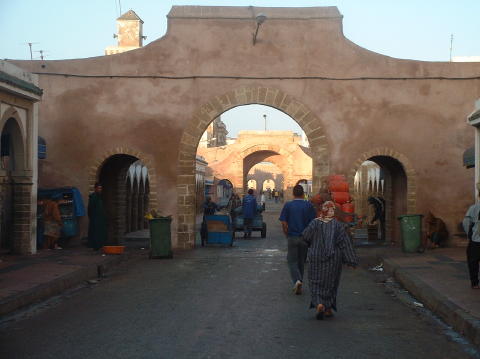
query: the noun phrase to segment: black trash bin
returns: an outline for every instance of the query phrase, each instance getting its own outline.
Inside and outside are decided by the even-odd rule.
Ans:
[[[150,258],[172,258],[173,256],[171,241],[171,225],[172,217],[160,217],[149,220],[150,234]]]

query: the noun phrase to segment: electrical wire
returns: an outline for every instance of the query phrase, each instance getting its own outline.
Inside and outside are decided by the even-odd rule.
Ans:
[[[244,79],[249,80],[313,80],[336,81],[348,81],[371,80],[394,80],[398,81],[407,80],[451,80],[455,81],[470,80],[479,80],[480,76],[458,77],[431,76],[419,77],[377,77],[373,76],[355,77],[339,77],[317,76],[245,76],[223,75],[192,75],[178,76],[156,75],[99,75],[77,74],[67,73],[45,72],[32,72],[35,74],[49,76],[58,76],[80,78],[89,78],[134,79],[158,79],[177,80],[200,79],[236,79],[240,80]]]

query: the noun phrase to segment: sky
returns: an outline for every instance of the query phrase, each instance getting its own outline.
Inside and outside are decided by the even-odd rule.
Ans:
[[[122,13],[132,9],[144,20],[144,33],[147,37],[146,44],[163,36],[167,29],[166,17],[172,5],[247,6],[301,7],[320,6],[337,6],[343,17],[344,35],[358,45],[375,52],[398,58],[431,61],[449,61],[451,37],[453,33],[452,56],[480,56],[480,22],[477,17],[480,12],[480,0],[336,0],[324,1],[296,0],[235,1],[215,0],[176,1],[158,0],[120,0]],[[47,60],[90,57],[103,55],[105,47],[117,44],[112,35],[115,31],[115,20],[119,15],[119,0],[0,0],[0,59],[30,59],[28,42],[33,43],[33,58],[39,58],[41,49]],[[231,120],[230,135],[235,136],[239,129],[263,129],[263,109],[246,116],[243,109],[237,109],[243,120]],[[266,116],[271,129],[286,129],[276,127],[282,120],[273,113]],[[291,130],[298,131],[294,125]]]

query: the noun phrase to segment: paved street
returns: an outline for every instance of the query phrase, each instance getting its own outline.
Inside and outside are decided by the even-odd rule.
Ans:
[[[384,287],[376,283],[372,274],[362,269],[344,271],[339,296],[339,311],[334,319],[321,321],[315,320],[313,311],[308,309],[309,295],[297,296],[292,294],[285,259],[285,241],[278,228],[278,208],[267,212],[268,231],[266,239],[260,239],[257,232],[251,240],[238,239],[233,248],[202,248],[177,255],[173,260],[144,260],[124,268],[96,286],[85,288],[37,313],[2,325],[0,329],[0,353],[2,358],[419,358],[427,356],[431,358],[469,358],[463,346],[448,339],[441,328],[431,319],[408,307],[386,292]]]

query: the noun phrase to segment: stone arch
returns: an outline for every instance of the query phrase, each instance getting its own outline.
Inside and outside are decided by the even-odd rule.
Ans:
[[[25,131],[26,131],[16,108],[12,106],[10,106],[4,113],[0,120],[0,129],[4,127],[6,123],[10,118],[14,118],[17,123],[18,126],[22,135],[22,139],[25,143],[26,141],[26,135]]]
[[[270,157],[266,161],[273,166],[272,172],[268,172],[263,166],[257,167],[257,165],[252,166],[246,175],[247,180],[252,179],[256,179],[258,184],[258,189],[263,191],[266,181],[270,185],[270,189],[285,190],[286,183],[285,180],[285,171],[283,170],[281,165]],[[255,168],[255,171],[251,171]],[[273,157],[278,157],[278,155]]]
[[[102,155],[90,168],[89,175],[89,183],[90,191],[93,191],[95,182],[102,181],[105,185],[103,193],[105,210],[110,218],[108,222],[108,243],[113,244],[118,244],[123,240],[124,236],[127,231],[142,229],[144,222],[142,216],[149,208],[155,208],[157,201],[156,194],[150,193],[152,198],[148,202],[148,207],[143,208],[139,203],[140,189],[140,183],[138,173],[134,173],[129,184],[127,180],[127,174],[132,165],[139,162],[149,169],[150,188],[156,186],[156,175],[152,157],[141,152],[124,147],[120,147],[104,152]],[[131,220],[125,220],[129,214]],[[127,190],[127,185],[132,186]],[[144,213],[138,213],[139,210]]]
[[[156,177],[156,170],[153,164],[153,156],[141,152],[127,147],[118,147],[110,150],[106,151],[94,161],[90,167],[88,178],[89,178],[89,192],[93,191],[95,182],[98,180],[98,176],[102,167],[108,159],[115,155],[127,155],[135,157],[143,163],[149,170],[149,193],[151,196],[149,200],[149,208],[156,208],[157,197],[156,186],[157,182]]]
[[[232,161],[233,165],[241,171],[244,177],[246,177],[249,169],[245,169],[243,172],[243,161],[249,156],[254,154],[258,152],[268,152],[276,154],[283,157],[286,163],[286,164],[281,163],[273,159],[268,159],[279,168],[285,176],[284,181],[284,185],[288,187],[291,185],[293,162],[293,158],[291,153],[285,150],[278,145],[264,144],[258,144],[246,148],[240,152],[237,153],[233,162]]]
[[[348,175],[348,179],[350,188],[354,188],[354,178],[356,172],[362,163],[373,157],[381,156],[390,157],[398,161],[403,166],[407,179],[407,214],[412,214],[416,213],[416,187],[417,175],[415,170],[406,156],[399,152],[388,148],[375,148],[363,154],[354,162]]]
[[[252,183],[252,189],[253,187],[256,191],[258,189],[257,186],[258,185],[256,180],[255,179],[251,179],[247,182],[249,189],[250,187],[250,183]],[[254,187],[253,185],[254,182]]]
[[[18,134],[13,138],[15,151],[14,156],[16,165],[20,165],[15,170],[16,172],[20,170],[21,171],[26,169],[28,160],[27,155],[27,138],[24,126],[22,122],[16,109],[11,106],[4,113],[0,121],[0,133],[2,133],[5,128],[8,124],[10,120],[14,121],[14,131]]]
[[[272,178],[274,177],[267,179],[266,178],[263,182],[261,187],[263,191],[264,185],[265,187],[265,182],[269,183],[273,183],[273,186],[269,187],[272,189],[275,188],[276,184],[274,179]]]
[[[298,123],[305,133],[308,139],[312,153],[312,173],[314,190],[319,189],[321,176],[326,176],[329,172],[328,144],[324,130],[318,119],[308,107],[292,96],[277,88],[271,87],[262,87],[249,86],[238,88],[212,98],[207,102],[201,105],[193,115],[183,132],[180,143],[177,172],[177,194],[178,216],[177,239],[178,246],[182,248],[193,248],[195,238],[195,159],[198,143],[204,131],[213,120],[224,112],[235,107],[243,105],[258,104],[269,106],[279,110],[285,113]]]
[[[383,239],[391,242],[397,244],[397,239],[401,238],[399,223],[397,219],[399,215],[416,213],[416,172],[406,156],[394,150],[386,148],[377,148],[363,154],[355,163],[349,174],[348,179],[351,189],[354,190],[354,177],[357,170],[361,168],[362,163],[369,160],[374,162],[383,169],[385,177],[381,195],[386,200],[385,213],[386,211],[385,226],[381,231]],[[358,204],[363,207],[365,196],[369,193],[361,195],[362,200]],[[373,194],[379,189],[373,186]]]
[[[25,128],[19,113],[15,107],[11,106],[3,113],[0,119],[0,132],[3,136],[5,130],[10,136],[10,145],[8,156],[8,160],[2,161],[0,175],[0,247],[15,253],[35,252],[36,245],[31,240],[30,225],[31,217],[32,199],[36,197],[36,193],[32,193],[33,186],[32,175],[31,171],[26,171],[32,164],[28,156],[30,151],[27,150],[27,137]]]

